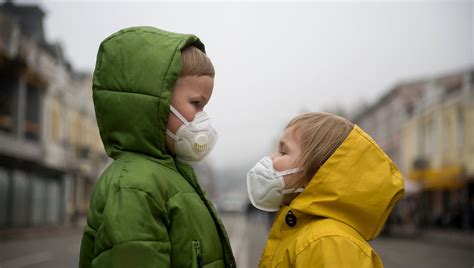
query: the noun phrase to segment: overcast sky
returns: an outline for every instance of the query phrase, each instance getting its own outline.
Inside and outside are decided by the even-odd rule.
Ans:
[[[373,2],[358,2],[272,3],[268,2],[254,3],[215,3],[103,2],[42,1],[42,5],[47,13],[45,24],[46,36],[49,41],[62,43],[67,57],[75,69],[93,71],[98,44],[110,34],[124,27],[143,25],[150,25],[172,31],[197,34],[204,43],[216,69],[214,94],[206,109],[220,135],[218,143],[210,158],[217,169],[242,166],[248,167],[276,146],[275,142],[287,121],[303,110],[319,111],[328,107],[341,106],[351,107],[362,101],[372,102],[399,82],[422,78],[426,78],[467,68],[474,64],[473,31],[473,1]]]

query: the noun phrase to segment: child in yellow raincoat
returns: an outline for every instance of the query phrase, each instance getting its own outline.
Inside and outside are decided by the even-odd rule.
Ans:
[[[397,167],[380,148],[369,135],[356,125],[341,117],[325,113],[307,113],[294,118],[287,126],[281,139],[277,151],[270,157],[264,157],[247,174],[247,184],[250,200],[255,207],[265,211],[278,211],[260,261],[260,267],[350,267],[356,268],[375,267],[383,267],[382,261],[367,241],[374,239],[378,235],[394,205],[404,194],[403,180]]]

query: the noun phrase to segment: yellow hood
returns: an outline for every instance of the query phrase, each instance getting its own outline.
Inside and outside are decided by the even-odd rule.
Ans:
[[[329,218],[348,224],[356,230],[367,240],[373,239],[378,235],[394,205],[404,195],[404,185],[402,177],[397,167],[379,147],[369,135],[356,125],[346,139],[314,176],[306,188],[290,205],[291,209],[311,215]]]

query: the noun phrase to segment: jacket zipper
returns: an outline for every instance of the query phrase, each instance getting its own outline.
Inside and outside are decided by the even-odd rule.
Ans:
[[[223,258],[227,265],[226,266],[230,268],[236,268],[234,256],[233,258],[230,242],[225,238],[224,233],[226,233],[225,229],[221,221],[209,203],[210,202],[204,193],[200,186],[197,182],[198,180],[196,175],[193,170],[190,175],[192,180],[190,181],[183,175],[185,178],[199,195],[202,201],[210,213],[212,218],[216,225],[216,228],[219,234],[219,238],[222,244]],[[202,268],[202,257],[200,257],[201,263]],[[195,241],[199,243],[199,241]]]
[[[197,258],[197,262],[198,268],[202,268],[203,266],[202,258],[201,254],[200,243],[199,241],[192,241],[195,252]]]

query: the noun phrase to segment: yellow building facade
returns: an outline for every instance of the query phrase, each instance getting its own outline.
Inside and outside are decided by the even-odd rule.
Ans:
[[[412,116],[403,127],[402,140],[402,158],[401,168],[406,180],[419,185],[422,190],[420,204],[423,222],[427,224],[452,225],[460,227],[472,225],[472,183],[474,179],[474,101],[473,72],[464,72],[436,79],[427,83],[423,96],[417,103]]]
[[[447,93],[442,85],[431,85],[439,88],[432,89],[437,91],[431,102],[422,103],[412,118],[408,121],[403,130],[402,169],[409,179],[422,183],[425,189],[448,188],[454,188],[459,187],[474,176],[474,96],[472,88],[469,88],[469,75],[460,75],[459,80],[463,81],[454,92]]]

